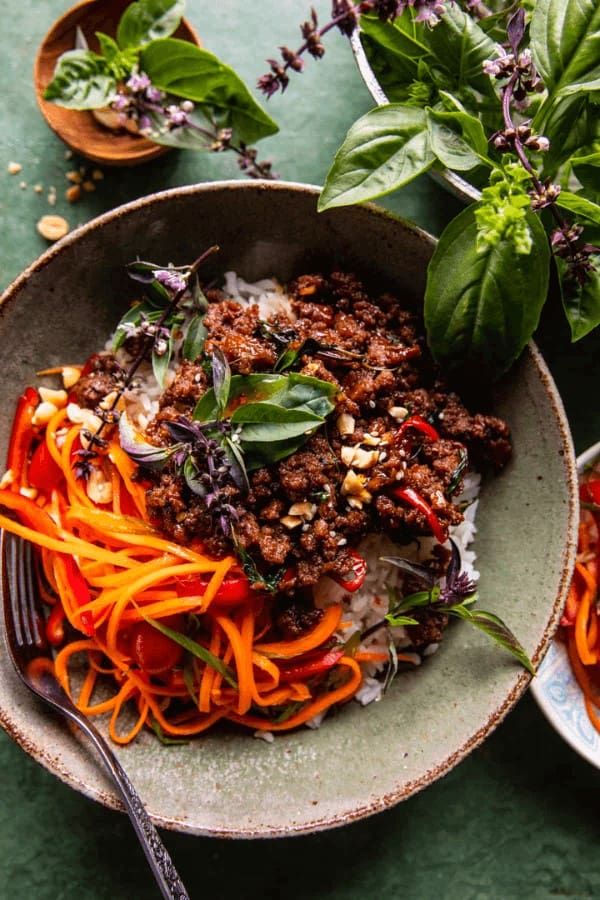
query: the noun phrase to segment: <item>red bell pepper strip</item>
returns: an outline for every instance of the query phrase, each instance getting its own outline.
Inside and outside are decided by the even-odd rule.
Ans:
[[[24,495],[6,490],[0,490],[0,507],[4,506],[16,512],[20,521],[28,527],[38,532],[59,540],[60,536],[53,520],[47,513],[34,502]],[[77,564],[71,555],[60,553],[57,558],[64,567],[65,576],[78,606],[88,605],[92,598],[86,582]],[[94,623],[92,614],[88,611],[81,614],[80,618],[83,632],[91,637],[95,632]]]
[[[58,486],[63,476],[60,468],[50,453],[46,440],[43,439],[37,446],[33,453],[29,464],[28,473],[28,480],[30,485],[41,491],[47,496],[51,495],[52,490]]]
[[[392,493],[397,498],[407,503],[422,514],[426,519],[430,529],[438,542],[443,544],[447,539],[448,535],[431,506],[418,492],[411,488],[398,488],[393,489]]]
[[[226,576],[212,602],[214,604],[221,606],[232,607],[252,599],[254,592],[246,575],[233,572]],[[200,595],[201,596],[205,593],[207,584],[202,575],[193,575],[189,576],[182,576],[176,579],[176,593],[181,597]]]
[[[407,430],[410,428],[414,429],[433,441],[439,441],[440,437],[439,433],[431,424],[418,414],[411,415],[401,423],[397,430],[397,437],[403,437]]]
[[[367,565],[366,561],[354,548],[350,548],[348,552],[352,559],[352,568],[346,577],[340,576],[333,576],[334,580],[345,590],[349,592],[355,592],[361,587],[365,579],[367,569]]]
[[[16,491],[24,484],[24,477],[29,451],[35,435],[33,427],[33,417],[39,401],[38,391],[31,387],[27,387],[22,395],[18,399],[10,437],[7,458],[7,469],[12,471],[14,478],[12,489]]]
[[[17,513],[18,518],[22,524],[38,532],[56,539],[60,539],[57,528],[52,518],[32,500],[22,494],[5,489],[0,491],[0,505],[10,509]]]
[[[75,559],[71,556],[66,554],[61,554],[69,587],[78,606],[83,606],[88,604],[93,600],[88,586]],[[94,620],[92,612],[88,610],[80,614],[79,619],[81,623],[82,631],[88,636],[93,636],[95,632]]]
[[[595,479],[584,481],[580,484],[579,492],[580,500],[583,502],[591,503],[600,507],[600,479]]]
[[[280,678],[281,682],[288,682],[299,681],[315,675],[324,673],[335,666],[344,655],[344,648],[331,648],[329,649],[312,651],[298,658],[295,662],[288,664],[280,664]]]

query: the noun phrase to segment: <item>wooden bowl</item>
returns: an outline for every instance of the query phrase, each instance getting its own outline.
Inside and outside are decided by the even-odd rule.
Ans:
[[[85,0],[72,8],[57,20],[45,37],[37,54],[34,65],[34,84],[37,102],[46,121],[55,132],[71,149],[93,161],[105,165],[135,165],[157,158],[170,148],[152,142],[143,137],[124,131],[116,132],[102,126],[89,111],[81,111],[64,108],[43,99],[44,90],[52,79],[57,61],[62,53],[75,48],[76,27],[80,27],[93,51],[99,52],[99,45],[95,35],[99,31],[114,37],[120,17],[132,0]],[[183,19],[173,37],[200,45],[199,37],[187,21]]]

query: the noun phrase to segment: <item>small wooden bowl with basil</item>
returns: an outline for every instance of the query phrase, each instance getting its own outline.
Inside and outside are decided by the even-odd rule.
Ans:
[[[168,148],[124,129],[112,130],[100,124],[91,111],[66,108],[44,99],[44,92],[52,80],[59,57],[66,52],[76,48],[77,28],[82,31],[91,51],[100,52],[100,44],[96,35],[100,32],[114,38],[121,18],[126,8],[131,5],[131,0],[85,0],[66,12],[52,27],[43,40],[34,62],[34,85],[37,102],[44,118],[53,131],[73,150],[94,162],[104,165],[132,166],[152,160],[166,153]],[[183,18],[172,37],[200,46],[200,40],[196,32],[189,22]]]

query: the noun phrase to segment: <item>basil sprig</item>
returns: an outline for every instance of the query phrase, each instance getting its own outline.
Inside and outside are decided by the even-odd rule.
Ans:
[[[451,558],[446,572],[445,583],[443,589],[437,584],[431,571],[423,566],[400,557],[383,557],[382,561],[392,564],[423,584],[424,589],[398,599],[394,590],[389,591],[389,610],[384,619],[390,626],[418,624],[418,620],[409,614],[419,609],[431,612],[442,612],[451,617],[463,619],[486,634],[515,657],[531,674],[535,674],[535,669],[525,650],[507,625],[495,614],[482,610],[472,608],[478,597],[475,585],[465,572],[461,572],[460,552],[455,542],[451,540]]]
[[[246,470],[249,471],[285,458],[301,447],[312,434],[325,423],[326,418],[334,409],[333,397],[337,391],[335,385],[313,377],[292,372],[287,374],[265,373],[220,377],[219,384],[209,389],[198,402],[193,413],[193,420],[205,424],[220,418],[226,418],[234,430],[235,442],[243,454]]]

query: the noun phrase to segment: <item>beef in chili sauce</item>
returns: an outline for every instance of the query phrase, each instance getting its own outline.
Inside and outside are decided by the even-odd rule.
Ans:
[[[441,541],[447,537],[449,527],[462,521],[462,512],[455,503],[468,463],[500,469],[511,456],[509,429],[501,419],[469,410],[448,386],[431,359],[416,316],[390,294],[371,297],[360,280],[351,274],[337,272],[302,276],[288,285],[289,311],[262,319],[257,306],[241,304],[216,291],[206,293],[210,304],[203,323],[208,330],[202,359],[182,362],[160,400],[158,415],[147,426],[145,438],[162,447],[174,441],[168,424],[189,416],[210,384],[206,359],[220,350],[234,376],[273,371],[284,352],[289,354],[294,370],[335,386],[334,407],[325,424],[288,457],[249,471],[247,490],[230,484],[223,488],[235,524],[234,537],[217,528],[203,497],[192,492],[181,475],[169,466],[155,474],[147,495],[148,514],[164,532],[181,542],[199,541],[210,554],[219,556],[234,551],[249,558],[258,573],[278,573],[278,589],[287,593],[314,585],[324,573],[341,580],[353,569],[352,548],[368,533],[382,531],[404,543],[416,536],[433,534]]]

